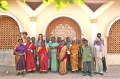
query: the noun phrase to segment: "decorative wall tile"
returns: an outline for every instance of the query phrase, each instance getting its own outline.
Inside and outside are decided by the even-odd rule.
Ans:
[[[107,43],[107,52],[110,53],[120,53],[120,20],[119,20],[115,22],[112,26],[110,30],[109,35],[107,41],[108,45]]]
[[[50,37],[50,38],[54,36],[54,37],[58,38],[56,37],[60,37],[65,40],[66,37],[70,37],[71,39],[75,37],[78,38],[82,37],[81,36],[81,30],[78,24],[77,25],[77,21],[76,23],[73,19],[66,17],[62,17],[58,18],[52,21],[49,25],[46,32],[46,37]]]
[[[18,39],[21,35],[17,22],[13,19],[10,17],[4,16],[0,18],[0,49],[12,49],[15,45],[16,44]]]

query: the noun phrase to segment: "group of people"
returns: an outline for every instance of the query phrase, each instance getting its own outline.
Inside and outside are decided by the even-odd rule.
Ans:
[[[93,63],[95,63],[95,73],[93,74],[98,74],[103,75],[103,71],[106,72],[107,70],[105,57],[104,50],[104,41],[105,40],[101,39],[101,34],[99,33],[97,34],[97,38],[94,42],[94,48],[93,48],[88,44],[88,40],[84,38],[80,39],[76,39],[70,40],[70,38],[66,36],[66,40],[62,40],[61,37],[55,38],[56,37],[48,38],[45,40],[43,39],[43,35],[41,34],[39,34],[38,39],[36,42],[34,37],[31,38],[27,36],[27,32],[23,32],[22,36],[24,36],[20,39],[18,39],[18,42],[14,49],[15,60],[17,75],[21,74],[25,75],[25,72],[35,72],[33,71],[38,70],[42,73],[47,73],[48,69],[49,69],[53,72],[58,72],[62,75],[63,75],[67,74],[67,70],[71,70],[74,74],[74,72],[79,72],[80,69],[83,73],[83,76],[90,75],[92,78],[92,71]],[[38,59],[39,61],[39,66],[37,63]]]

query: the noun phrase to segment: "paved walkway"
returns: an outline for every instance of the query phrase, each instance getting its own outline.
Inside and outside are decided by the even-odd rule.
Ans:
[[[120,79],[120,68],[119,67],[117,68],[110,68],[108,69],[108,73],[104,73],[104,75],[103,76],[99,75],[93,75],[93,77],[87,76],[83,77],[85,76],[81,76],[83,75],[81,72],[77,73],[72,73],[69,71],[68,70],[68,74],[64,75],[60,75],[59,73],[53,73],[49,71],[47,74],[43,73],[33,72],[35,73],[27,73],[25,77],[21,76],[23,75],[18,76],[14,75],[16,74],[11,72],[6,73],[4,72],[0,72],[0,79]]]

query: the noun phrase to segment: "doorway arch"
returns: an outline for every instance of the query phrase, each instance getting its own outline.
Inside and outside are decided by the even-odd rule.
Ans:
[[[63,39],[67,38],[65,37],[75,38],[73,37],[80,38],[81,38],[81,34],[83,33],[83,31],[81,32],[81,27],[80,29],[81,25],[80,27],[79,24],[73,19],[69,17],[61,16],[62,17],[58,17],[52,20],[48,25],[46,31],[46,35],[45,33],[46,37],[52,38],[50,37],[54,37],[53,36],[57,38],[57,37],[61,37]]]
[[[11,17],[5,15],[1,15],[3,16],[0,16],[0,49],[13,49],[15,45],[17,42],[18,38],[22,37],[21,36],[21,34],[19,26],[17,22]]]
[[[107,52],[110,53],[120,53],[120,19],[119,19],[113,23],[109,29],[109,31],[107,39]]]

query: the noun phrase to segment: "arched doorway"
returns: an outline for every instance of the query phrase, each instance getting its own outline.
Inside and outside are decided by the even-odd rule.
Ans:
[[[108,53],[120,53],[120,19],[118,20],[117,21],[113,23],[112,27],[110,28],[109,35],[107,39],[107,49]]]
[[[0,49],[12,49],[15,45],[17,42],[18,38],[22,37],[21,36],[20,30],[18,25],[16,21],[12,18],[8,16],[0,16]]]
[[[50,38],[54,36],[57,38],[57,37],[61,37],[63,39],[67,38],[65,37],[75,38],[73,37],[80,38],[81,38],[81,31],[80,27],[76,21],[71,18],[67,17],[59,17],[55,19],[48,25],[46,32],[46,37],[49,37]]]

